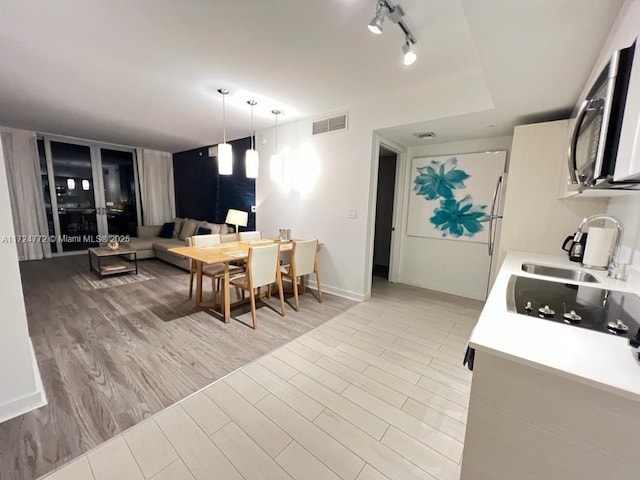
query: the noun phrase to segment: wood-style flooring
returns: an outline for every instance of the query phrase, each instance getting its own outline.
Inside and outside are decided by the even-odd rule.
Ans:
[[[227,374],[314,328],[353,306],[354,302],[327,294],[320,305],[311,292],[301,297],[300,314],[288,305],[285,319],[279,315],[278,297],[268,299],[258,308],[259,328],[255,331],[250,328],[251,320],[248,307],[232,311],[234,320],[226,325],[212,312],[195,307],[188,299],[188,273],[158,260],[139,261],[141,271],[157,278],[132,284],[86,291],[79,288],[70,278],[88,270],[87,257],[82,255],[63,257],[21,264],[21,272],[30,332],[49,403],[45,407],[0,424],[0,480],[21,480],[37,478],[89,450]]]
[[[375,280],[372,299],[356,306],[167,409],[95,449],[52,474],[45,480],[212,480],[459,480],[471,379],[471,372],[461,365],[467,339],[482,307],[480,302]]]

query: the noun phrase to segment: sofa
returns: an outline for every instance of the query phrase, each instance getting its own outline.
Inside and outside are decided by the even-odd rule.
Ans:
[[[138,226],[137,231],[137,237],[130,238],[129,248],[136,251],[138,259],[158,258],[166,262],[188,271],[190,270],[190,260],[187,258],[168,251],[169,249],[177,247],[188,246],[190,242],[191,235],[180,239],[180,228],[175,229],[172,238],[162,238],[159,236],[163,226],[161,225],[149,225],[145,226]],[[228,242],[237,241],[238,237],[227,224],[212,224],[202,221],[198,221],[198,228],[201,226],[208,228],[214,233],[220,233],[222,242]],[[180,223],[190,219],[175,219],[181,221]]]

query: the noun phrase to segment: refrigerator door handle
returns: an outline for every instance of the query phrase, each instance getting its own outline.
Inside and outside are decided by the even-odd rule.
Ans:
[[[494,221],[503,217],[500,215],[496,215],[496,209],[498,205],[498,199],[502,182],[503,180],[503,174],[498,179],[494,193],[493,200],[490,212],[489,221],[489,230],[488,253],[491,257],[493,254],[495,242],[494,235]]]

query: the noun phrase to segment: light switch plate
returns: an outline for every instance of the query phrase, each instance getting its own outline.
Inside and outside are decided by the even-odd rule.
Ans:
[[[357,219],[357,209],[347,209],[347,218],[352,219]]]
[[[208,156],[211,157],[216,157],[217,155],[217,146],[210,146],[208,150]]]

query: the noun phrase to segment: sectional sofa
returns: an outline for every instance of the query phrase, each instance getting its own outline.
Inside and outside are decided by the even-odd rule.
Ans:
[[[133,237],[128,245],[132,249],[136,251],[138,259],[158,258],[173,265],[188,271],[190,270],[190,262],[188,258],[176,254],[168,251],[171,248],[185,246],[189,245],[191,235],[181,238],[179,231],[174,231],[172,238],[162,238],[159,236],[163,226],[161,225],[152,225],[150,226],[138,226],[137,233],[137,237]],[[201,226],[211,229],[213,233],[220,233],[222,242],[229,242],[237,240],[237,235],[233,232],[232,228],[225,224],[212,224],[198,220],[198,228]],[[178,220],[190,220],[188,219],[175,219]]]

